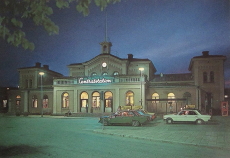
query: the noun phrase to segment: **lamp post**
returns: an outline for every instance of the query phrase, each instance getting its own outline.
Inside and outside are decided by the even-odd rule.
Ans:
[[[42,78],[44,74],[44,72],[39,72],[39,74],[41,77],[41,117],[43,117],[43,89]]]
[[[144,68],[139,68],[141,76],[140,74],[140,97],[141,107],[142,105],[142,71],[144,71]]]

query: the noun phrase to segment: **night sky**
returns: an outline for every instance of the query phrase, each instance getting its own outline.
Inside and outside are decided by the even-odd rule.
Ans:
[[[230,87],[230,0],[120,0],[122,2],[107,6],[107,24],[108,40],[113,44],[111,52],[112,54],[121,58],[127,58],[127,54],[133,54],[135,58],[147,58],[151,60],[157,69],[157,74],[184,73],[189,73],[188,69],[190,61],[192,57],[202,55],[202,51],[209,51],[209,55],[224,55],[228,58],[225,63],[225,72],[226,86]],[[35,27],[32,23],[28,22],[24,29],[27,34],[27,38],[35,44],[35,51],[24,50],[21,46],[17,48],[0,39],[0,55],[1,59],[0,70],[0,86],[6,87],[9,86],[18,86],[19,76],[17,70],[18,68],[34,66],[37,61],[44,65],[48,65],[51,70],[58,72],[68,77],[69,72],[67,65],[74,63],[81,63],[87,61],[100,54],[100,47],[99,43],[104,41],[105,37],[105,13],[93,5],[90,8],[90,15],[85,17],[76,11],[75,6],[62,10],[54,9],[54,14],[51,18],[59,27],[59,35],[49,36],[42,27]]]

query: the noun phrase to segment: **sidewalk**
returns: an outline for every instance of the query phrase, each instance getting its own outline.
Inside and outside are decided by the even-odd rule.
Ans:
[[[177,124],[166,124],[161,117],[156,118],[156,119],[148,124],[141,127],[123,126],[101,126],[101,129],[95,129],[94,132],[104,134],[113,135],[138,139],[142,139],[150,141],[158,141],[162,142],[175,143],[205,147],[217,148],[224,149],[230,149],[229,145],[230,143],[230,116],[213,116],[211,121],[208,123],[203,125],[189,124],[175,123]]]

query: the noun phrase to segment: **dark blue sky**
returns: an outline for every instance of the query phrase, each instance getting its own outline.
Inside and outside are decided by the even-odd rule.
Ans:
[[[147,58],[151,60],[157,69],[157,74],[162,73],[188,73],[188,67],[192,57],[202,55],[202,51],[209,51],[211,55],[225,55],[228,59],[225,63],[225,73],[226,83],[230,87],[230,0],[123,0],[119,3],[107,7],[108,40],[113,44],[111,53],[121,58],[127,58],[127,54],[133,54],[135,58]],[[49,65],[50,69],[68,76],[68,70],[67,65],[74,63],[79,63],[87,61],[100,54],[100,42],[104,41],[105,33],[105,12],[101,12],[99,7],[91,6],[89,16],[85,17],[76,11],[75,6],[71,6],[71,8],[62,10],[55,9],[52,19],[59,27],[59,35],[49,36],[42,27],[36,27],[29,25],[26,29],[28,38],[35,43],[35,51],[24,51],[22,47],[16,48],[8,44],[0,38],[0,55],[1,59],[0,70],[1,77],[0,86],[17,86],[19,78],[17,68],[34,66],[36,62],[41,62],[42,65]]]

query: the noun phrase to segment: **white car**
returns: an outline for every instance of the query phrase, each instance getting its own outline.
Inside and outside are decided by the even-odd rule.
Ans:
[[[168,124],[172,124],[174,122],[195,122],[197,124],[204,124],[202,123],[207,122],[211,119],[211,115],[204,115],[200,114],[198,110],[186,109],[183,110],[179,112],[177,113],[179,114],[174,114],[164,115],[163,118],[166,122]]]

